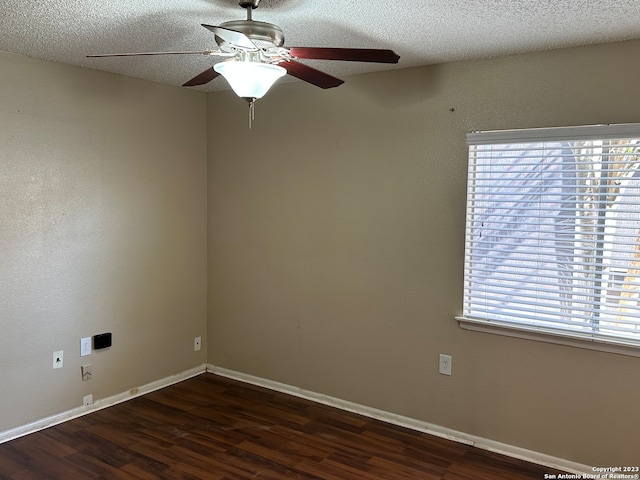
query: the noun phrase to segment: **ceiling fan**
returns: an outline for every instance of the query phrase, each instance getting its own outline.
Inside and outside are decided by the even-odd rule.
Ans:
[[[253,106],[256,99],[261,98],[278,79],[287,74],[324,89],[340,86],[344,81],[297,61],[299,59],[355,61],[382,63],[397,63],[400,57],[393,50],[383,49],[309,47],[284,47],[284,32],[275,24],[252,20],[252,10],[258,7],[260,0],[240,0],[239,5],[247,11],[247,20],[228,21],[217,26],[202,24],[205,28],[214,33],[217,46],[215,50],[184,52],[155,52],[106,54],[88,55],[88,57],[107,57],[153,55],[180,55],[197,54],[224,57],[228,58],[224,61],[219,62],[184,83],[186,87],[204,85],[221,75],[225,77],[237,95],[246,100],[250,106],[250,121],[253,117]]]

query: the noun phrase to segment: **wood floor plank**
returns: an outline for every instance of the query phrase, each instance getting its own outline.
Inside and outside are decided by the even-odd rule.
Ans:
[[[122,469],[126,464],[121,465],[118,467],[114,467],[91,455],[83,452],[75,452],[66,458],[67,461],[74,465],[76,471],[75,473],[76,477],[69,477],[72,478],[81,478],[79,471],[89,472],[97,478],[106,478],[116,480],[126,480],[131,477],[124,471]]]
[[[277,392],[211,374],[203,374],[177,384],[0,445],[0,480],[135,480],[173,479],[192,480],[246,480],[256,478],[264,480],[415,480],[541,480],[545,473],[561,473],[547,468],[514,459]]]
[[[387,480],[390,476],[381,476],[370,472],[366,466],[362,465],[358,465],[351,463],[345,463],[328,458],[316,463],[304,462],[304,465],[299,465],[298,468],[302,469],[306,467],[307,472],[316,474],[322,478],[339,478],[345,480]]]
[[[393,471],[394,475],[397,480],[413,480],[417,479],[430,480],[439,480],[446,471],[441,472],[441,475],[433,471],[429,472],[415,464],[410,465],[405,462],[394,461],[376,456],[367,462],[371,467],[370,472],[384,475],[386,472]]]
[[[22,469],[20,471],[13,474],[8,478],[57,478],[83,478],[90,479],[99,478],[90,470],[86,470],[63,457],[55,456],[39,450],[30,448],[25,444],[19,445],[10,445],[3,449],[3,454],[7,454],[13,456],[14,460],[21,465]]]

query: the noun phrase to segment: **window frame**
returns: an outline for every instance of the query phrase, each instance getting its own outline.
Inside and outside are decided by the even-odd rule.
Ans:
[[[640,357],[640,340],[617,337],[597,336],[590,333],[575,332],[534,325],[499,320],[470,317],[463,314],[455,317],[462,329],[550,343]],[[636,139],[640,138],[640,124],[619,124],[615,125],[599,125],[568,127],[556,127],[512,130],[478,131],[467,134],[467,141],[470,153],[473,146],[480,145],[546,142],[558,142],[566,140],[581,140]],[[468,207],[470,187],[469,185],[466,202],[467,216],[465,222],[465,236],[469,231],[469,216]],[[467,260],[468,241],[465,241],[465,265]],[[464,282],[467,283],[467,275],[465,270]]]

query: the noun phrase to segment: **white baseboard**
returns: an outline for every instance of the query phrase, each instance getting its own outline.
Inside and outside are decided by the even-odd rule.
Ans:
[[[593,474],[593,467],[530,450],[461,432],[437,425],[340,399],[270,380],[216,366],[208,363],[206,368],[208,372],[236,380],[288,394],[369,417],[414,430],[508,456],[551,468],[580,475]]]
[[[96,400],[91,406],[80,406],[67,411],[44,418],[31,423],[0,432],[0,443],[8,441],[64,422],[131,399],[174,384],[205,372],[207,371],[206,364],[202,365],[164,378],[107,398]]]
[[[437,425],[322,394],[274,381],[227,369],[210,364],[204,364],[199,366],[107,398],[96,400],[92,406],[82,406],[24,425],[0,432],[0,443],[8,441],[120,403],[171,385],[203,373],[208,372],[247,383],[277,391],[369,417],[407,428],[512,457],[567,472],[584,475],[593,473],[592,467],[530,450],[457,431]]]

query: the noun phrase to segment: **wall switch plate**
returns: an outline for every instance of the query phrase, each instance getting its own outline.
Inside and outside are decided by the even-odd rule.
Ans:
[[[91,354],[91,337],[84,337],[86,338],[81,338],[80,343],[80,356],[86,356]]]
[[[94,395],[90,394],[83,397],[83,405],[86,407],[93,405],[93,396]]]
[[[53,352],[53,369],[62,368],[63,366],[63,351],[57,351]]]
[[[194,351],[198,351],[201,350],[201,337],[199,336],[194,338]]]
[[[444,375],[448,375],[451,376],[452,374],[452,357],[449,355],[440,354],[439,361],[439,373]]]

